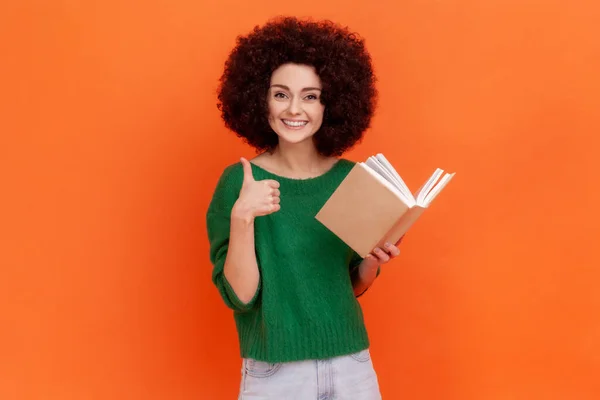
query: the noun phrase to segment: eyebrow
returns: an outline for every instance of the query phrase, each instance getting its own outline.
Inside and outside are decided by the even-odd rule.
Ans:
[[[307,87],[302,89],[302,92],[315,90],[322,91],[322,89],[317,87]],[[270,86],[273,87],[279,87],[289,91],[291,91],[289,87],[285,85],[278,84],[274,84]]]

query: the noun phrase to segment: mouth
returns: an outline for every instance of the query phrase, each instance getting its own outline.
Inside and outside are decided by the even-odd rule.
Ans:
[[[307,125],[308,123],[308,121],[298,120],[294,120],[282,119],[283,124],[290,128],[295,129],[299,129]]]

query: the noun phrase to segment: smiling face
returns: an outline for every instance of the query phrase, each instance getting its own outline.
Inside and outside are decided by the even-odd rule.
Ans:
[[[312,138],[321,126],[325,107],[321,102],[321,82],[313,67],[305,65],[293,64],[284,64],[274,71],[272,75],[268,95],[269,125],[278,136],[280,142],[285,141],[289,143],[299,143]]]

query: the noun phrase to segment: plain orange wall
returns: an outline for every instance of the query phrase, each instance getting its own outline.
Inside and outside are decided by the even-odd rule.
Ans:
[[[588,400],[600,398],[600,271],[598,189],[600,130],[600,8],[596,1],[412,0],[391,3],[306,0],[302,2],[169,0],[83,2],[6,0],[0,8],[0,187],[0,400],[142,400],[234,399],[239,385],[240,363],[233,320],[211,283],[204,215],[216,180],[225,166],[254,153],[224,128],[215,105],[217,80],[236,36],[278,14],[333,18],[365,36],[379,76],[380,107],[365,141],[345,156],[359,161],[376,152],[384,152],[414,189],[438,166],[458,174],[402,244],[402,257],[387,267],[362,302],[372,340],[372,351],[384,399],[479,400]]]

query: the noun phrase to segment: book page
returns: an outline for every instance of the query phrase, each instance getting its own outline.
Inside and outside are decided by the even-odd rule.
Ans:
[[[367,165],[377,172],[383,177],[395,186],[400,190],[399,184],[393,176],[378,160],[371,156],[367,160],[365,163]]]
[[[438,167],[436,170],[428,180],[419,190],[416,201],[418,205],[425,206],[425,199],[427,195],[431,190],[432,188],[444,171]]]
[[[413,195],[404,181],[395,169],[383,154],[379,153],[375,156],[369,157],[366,162],[360,163],[373,175],[391,190],[410,208],[417,206],[427,208],[436,197],[447,184],[453,178],[454,174],[444,173],[443,169],[437,168],[429,178]]]
[[[381,153],[376,157],[371,156],[365,163],[378,172],[391,183],[395,185],[402,194],[407,198],[409,198],[415,201],[414,197],[407,186],[393,167]]]
[[[410,193],[410,190],[404,181],[399,174],[392,165],[382,153],[378,153],[375,158],[393,175],[403,189]]]
[[[429,205],[441,191],[450,181],[454,176],[456,174],[454,173],[450,174],[446,174],[438,183],[426,196],[424,200],[426,206],[430,206]]]
[[[377,171],[366,163],[360,161],[359,165],[372,175],[381,183],[385,186],[391,191],[405,204],[409,207],[413,207],[416,203],[412,195],[408,196],[401,191],[391,182],[384,177],[381,173]]]
[[[370,157],[363,163],[368,166],[374,171],[378,173],[392,184],[395,186],[397,186],[395,182],[393,180],[391,176],[383,167],[383,166],[371,157]]]
[[[379,167],[389,177],[388,179],[396,185],[396,187],[405,193],[409,193],[405,190],[407,189],[402,181],[402,179],[398,179],[394,169],[391,165],[387,165],[377,158],[378,157],[371,156],[367,162],[373,163]]]

